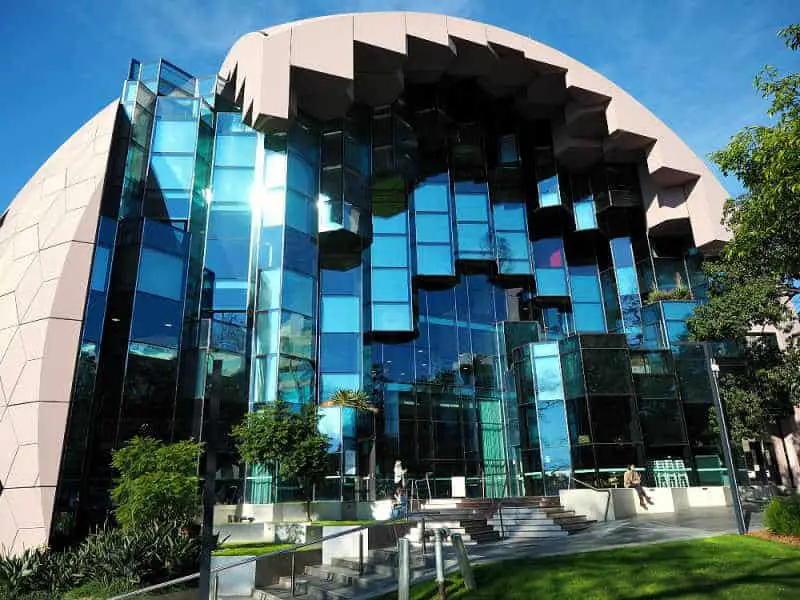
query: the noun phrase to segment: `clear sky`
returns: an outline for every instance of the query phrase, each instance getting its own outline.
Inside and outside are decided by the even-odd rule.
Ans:
[[[753,92],[752,79],[765,63],[800,71],[796,54],[785,49],[775,34],[780,27],[800,20],[800,0],[337,0],[7,0],[0,0],[0,177],[0,207],[1,211],[48,156],[92,115],[120,93],[130,57],[146,60],[163,57],[197,76],[215,73],[228,48],[243,33],[290,20],[340,12],[371,10],[424,10],[468,17],[501,26],[544,42],[587,64],[628,91],[676,131],[702,157],[725,144],[732,134],[745,125],[765,122],[765,103]],[[741,191],[737,182],[728,180],[724,184],[735,194]]]

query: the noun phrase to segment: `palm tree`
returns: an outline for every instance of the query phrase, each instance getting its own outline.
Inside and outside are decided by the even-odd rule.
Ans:
[[[372,431],[369,440],[371,444],[369,462],[370,483],[369,490],[369,498],[372,502],[376,499],[375,480],[376,448],[376,418],[379,408],[372,401],[369,394],[362,390],[350,390],[340,389],[333,393],[328,399],[320,404],[320,406],[327,407],[343,407],[353,408],[357,411],[364,411],[372,414]]]
[[[370,396],[367,392],[358,390],[346,390],[342,389],[335,392],[324,402],[319,405],[324,406],[334,406],[355,408],[356,410],[377,413],[378,409],[371,400]]]

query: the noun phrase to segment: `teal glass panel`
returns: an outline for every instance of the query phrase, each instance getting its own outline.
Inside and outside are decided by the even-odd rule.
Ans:
[[[578,230],[597,229],[597,221],[595,211],[594,203],[591,199],[578,201],[573,204],[574,216],[576,228]]]
[[[327,400],[336,392],[340,390],[356,390],[361,388],[361,378],[359,374],[355,373],[322,373],[320,376],[320,397],[321,401]]]
[[[501,164],[509,164],[518,162],[519,158],[519,152],[518,154],[516,135],[514,134],[509,134],[501,136],[499,144],[499,156]]]
[[[190,189],[191,185],[194,168],[194,156],[155,155],[151,157],[151,167],[149,181],[150,187],[158,187],[164,189]]]
[[[313,364],[308,360],[300,358],[281,356],[278,365],[278,397],[287,403],[303,405],[312,402],[314,398],[314,371]]]
[[[411,321],[411,311],[408,304],[373,304],[372,308],[373,330],[384,331],[410,331],[413,329]]]
[[[452,275],[454,271],[454,266],[452,253],[449,245],[428,245],[417,244],[417,270],[419,275],[444,276]]]
[[[416,215],[415,222],[418,242],[443,243],[449,244],[451,240],[450,229],[451,231],[451,222],[448,214],[433,214],[421,213]]]
[[[283,283],[283,308],[295,312],[311,317],[314,313],[314,307],[316,296],[316,282],[312,277],[293,272],[286,269],[283,273],[284,278]]]
[[[280,348],[281,354],[287,354],[310,359],[314,359],[314,323],[313,319],[295,313],[281,312],[281,331]]]
[[[159,153],[194,153],[198,134],[198,125],[195,120],[187,121],[180,121],[161,119],[160,120],[157,115],[154,130],[152,146],[152,152]]]
[[[538,296],[568,296],[566,277],[563,269],[536,268],[536,291]]]
[[[242,122],[242,117],[241,113],[235,112],[221,112],[217,114],[216,130],[218,136],[234,134],[246,134],[244,133],[254,134],[255,131]]]
[[[374,238],[371,251],[372,263],[373,267],[406,267],[408,264],[408,243],[406,238],[401,236],[380,236]]]
[[[508,260],[500,258],[500,271],[504,274],[514,275],[516,274],[523,275],[532,273],[532,269],[528,260]]]
[[[357,332],[361,331],[360,325],[361,305],[361,300],[357,297],[339,296],[323,296],[321,301],[322,305],[321,325],[323,333],[353,332]]]
[[[173,300],[183,300],[185,263],[182,258],[177,256],[149,248],[143,248],[142,252],[137,285],[138,290]]]
[[[263,313],[257,313],[256,317],[255,332],[255,349],[257,355],[277,354],[279,347],[280,323],[280,313],[276,310]]]
[[[277,270],[260,270],[258,277],[258,289],[257,310],[276,309],[280,308],[281,275],[281,271]]]
[[[234,167],[251,167],[255,164],[256,146],[259,139],[254,135],[243,136],[217,136],[214,158],[214,164],[219,166]]]
[[[410,292],[407,271],[404,269],[373,269],[372,274],[372,298],[373,302],[410,302]]]
[[[291,189],[310,197],[316,196],[317,192],[317,177],[316,170],[312,165],[290,153],[287,168],[287,186]]]

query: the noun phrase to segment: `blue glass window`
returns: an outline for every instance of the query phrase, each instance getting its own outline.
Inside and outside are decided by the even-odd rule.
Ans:
[[[265,269],[272,269],[279,268],[281,264],[283,243],[283,228],[279,227],[269,227],[261,229],[261,236],[259,252],[259,265]]]
[[[316,296],[316,283],[314,279],[308,276],[299,274],[289,270],[285,270],[283,284],[283,308],[308,316],[313,316],[314,312],[314,303]]]
[[[317,247],[314,238],[293,229],[294,228],[287,227],[284,232],[284,248],[285,266],[296,271],[312,275],[316,275],[317,269]]]
[[[373,329],[383,331],[412,331],[410,308],[407,304],[373,304],[372,309]]]
[[[453,274],[454,268],[452,253],[450,247],[445,245],[427,245],[417,244],[417,255],[418,273],[421,275],[440,275],[444,276]]]
[[[361,271],[360,266],[346,271],[330,270],[321,270],[322,291],[324,295],[346,295],[355,296],[360,295],[361,287]]]
[[[159,153],[182,153],[193,154],[197,143],[198,125],[196,121],[179,121],[159,119],[157,117],[154,130],[152,146],[152,152]]]
[[[155,155],[151,157],[150,183],[150,187],[158,187],[162,189],[189,189],[191,185],[194,167],[194,156],[170,155]]]
[[[229,168],[221,168],[214,168],[213,185],[213,202],[232,203],[236,202],[245,204],[249,204],[251,200],[251,190],[253,182],[253,169]]]
[[[246,208],[237,206],[233,206],[234,210],[223,210],[229,206],[223,205],[217,207],[212,207],[209,218],[208,233],[208,238],[249,239],[251,232],[251,212]]]
[[[559,238],[549,238],[535,241],[533,245],[534,253],[534,264],[536,272],[537,294],[544,296],[567,296],[567,286],[565,264],[563,250],[563,241]]]
[[[91,290],[106,291],[108,282],[108,278],[111,256],[111,248],[99,245],[96,246],[94,259],[91,276]]]
[[[484,222],[488,221],[488,198],[486,195],[474,194],[460,194],[456,193],[456,215],[457,221],[473,221]]]
[[[250,240],[233,240],[229,239],[223,240],[209,239],[207,243],[206,262],[206,268],[212,272],[217,279],[235,279],[246,280],[248,275],[250,252]]]
[[[312,235],[316,235],[318,217],[316,208],[316,204],[311,201],[302,195],[290,190],[286,196],[286,225],[294,228],[304,233]]]
[[[496,230],[524,231],[526,227],[525,205],[520,203],[504,203],[502,204],[494,204],[493,209],[494,225]]]
[[[213,292],[212,305],[214,310],[222,311],[229,310],[246,310],[248,302],[248,281],[217,280],[214,284]]]
[[[227,136],[223,135],[217,137],[214,159],[215,165],[230,167],[252,167],[255,163],[255,157],[258,138],[254,135],[242,136]]]
[[[149,248],[143,248],[139,270],[138,290],[173,300],[183,300],[184,290],[184,275],[185,267],[183,259],[177,256]]]
[[[407,247],[408,243],[406,237],[396,236],[379,236],[374,238],[373,242],[371,255],[372,259],[372,265],[376,267],[406,267],[408,264],[408,252]]]
[[[402,234],[407,233],[407,215],[405,211],[402,211],[392,216],[384,217],[373,216],[373,230],[375,234]]]
[[[309,164],[294,154],[290,152],[287,169],[287,186],[291,189],[296,191],[309,197],[314,197],[317,193],[317,181],[316,170]]]
[[[361,362],[361,356],[359,342],[361,336],[357,333],[323,333],[320,338],[320,369],[326,372],[352,373],[358,372]]]
[[[574,212],[574,217],[577,230],[597,229],[597,224],[594,203],[591,199],[587,201],[581,201],[575,202],[573,206]]]
[[[529,255],[529,240],[527,234],[522,232],[503,232],[497,235],[497,249],[499,258],[511,260],[523,260],[527,262]]]
[[[602,332],[606,332],[604,314],[601,303],[577,303],[573,305],[573,312],[576,330],[581,333]]]
[[[450,236],[451,222],[448,214],[426,214],[422,213],[416,215],[415,221],[418,242],[444,243],[449,244],[451,240]]]
[[[576,265],[569,268],[572,299],[575,302],[599,302],[601,299],[601,293],[599,281],[599,274],[595,265]]]
[[[459,253],[466,252],[484,254],[490,253],[492,248],[492,241],[487,224],[471,224],[459,223],[457,227],[458,233],[458,245]]]
[[[408,275],[406,269],[374,269],[372,272],[372,300],[375,302],[410,302],[410,297]]]
[[[241,113],[232,113],[221,112],[217,114],[217,122],[216,127],[218,135],[239,134],[247,133],[254,134],[254,130],[253,130],[243,123]]]
[[[541,207],[557,206],[561,204],[557,175],[538,181],[539,199],[539,203]]]
[[[361,303],[359,297],[333,296],[322,296],[322,332],[327,333],[350,332],[360,332]]]
[[[414,203],[416,211],[441,212],[448,212],[449,208],[449,185],[446,183],[426,183],[417,187],[414,192]]]
[[[178,346],[183,313],[183,306],[181,302],[145,293],[137,293],[135,298],[131,331],[131,340],[173,348]]]

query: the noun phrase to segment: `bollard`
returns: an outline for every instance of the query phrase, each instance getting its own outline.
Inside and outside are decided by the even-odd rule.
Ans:
[[[477,589],[477,587],[473,572],[462,538],[460,534],[451,534],[451,541],[455,551],[459,567],[464,581],[465,587],[468,591],[473,591]]]
[[[290,597],[294,598],[296,595],[295,563],[295,552],[292,552],[290,556],[291,565],[290,580]]]
[[[398,592],[398,600],[410,600],[410,541],[406,538],[400,538],[399,543],[399,553]]]
[[[446,600],[445,578],[444,571],[445,573],[443,553],[443,547],[444,529],[435,529],[435,562],[436,578],[439,600]]]
[[[364,576],[364,544],[363,531],[359,531],[359,576],[362,577]]]

